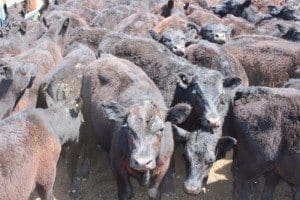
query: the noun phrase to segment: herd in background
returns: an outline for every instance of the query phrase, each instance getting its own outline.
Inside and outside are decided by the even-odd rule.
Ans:
[[[245,200],[253,198],[252,181],[264,175],[265,181],[261,199],[271,200],[279,180],[284,180],[290,185],[294,200],[300,200],[300,8],[299,1],[285,0],[226,0],[222,1],[186,0],[55,0],[13,1],[1,1],[0,16],[1,20],[0,37],[0,154],[0,199],[20,200],[28,198],[35,189],[43,200],[54,200],[53,187],[56,174],[56,167],[63,145],[70,146],[68,166],[70,178],[70,190],[74,199],[80,199],[81,180],[88,177],[93,152],[99,144],[109,154],[111,167],[117,183],[119,200],[131,199],[133,192],[129,177],[135,177],[141,186],[148,186],[150,199],[160,199],[162,193],[174,192],[174,170],[173,153],[175,145],[183,144],[188,174],[182,188],[188,193],[196,195],[205,190],[210,169],[215,161],[225,157],[226,152],[233,148],[233,200]]]

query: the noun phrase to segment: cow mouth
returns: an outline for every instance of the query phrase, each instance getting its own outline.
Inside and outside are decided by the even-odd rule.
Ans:
[[[202,191],[205,194],[207,190],[206,188],[207,184],[208,176],[204,177],[201,181],[201,184],[197,183],[197,181],[190,181],[188,180],[184,182],[184,191],[188,194],[193,195],[197,195],[201,193]]]
[[[141,174],[141,178],[140,176],[139,182],[140,186],[148,186],[150,181],[150,171],[148,170],[149,171],[140,172]]]

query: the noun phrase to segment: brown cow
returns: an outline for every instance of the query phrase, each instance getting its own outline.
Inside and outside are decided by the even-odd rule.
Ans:
[[[42,200],[53,200],[53,189],[56,173],[56,166],[61,150],[61,145],[69,141],[74,141],[78,140],[79,134],[79,130],[83,118],[80,109],[79,102],[74,101],[51,105],[54,107],[47,109],[32,109],[10,117],[0,122],[0,199],[28,199],[32,191],[36,188]],[[52,99],[48,99],[50,104]]]
[[[5,105],[1,110],[0,118],[2,119],[10,113],[15,107],[22,96],[22,94],[27,86],[31,86],[28,96],[24,98],[22,103],[26,102],[25,108],[32,108],[36,106],[36,101],[38,89],[40,84],[43,80],[45,75],[50,71],[62,60],[62,56],[65,44],[64,41],[68,27],[69,19],[65,19],[62,24],[58,23],[50,27],[49,31],[40,39],[36,43],[34,47],[27,51],[20,54],[13,58],[8,58],[2,59],[2,70],[7,72],[2,82],[10,83],[7,85],[3,85],[1,89],[2,94],[1,95],[2,99],[5,99],[5,102],[9,102],[9,105],[5,104]],[[22,75],[32,74],[31,72],[34,67],[37,72],[35,72],[34,76],[30,75],[30,77],[35,77],[34,81],[29,84],[28,85],[29,81],[24,82],[24,80],[14,76],[13,72],[16,70],[23,71]],[[29,69],[28,74],[24,69]]]

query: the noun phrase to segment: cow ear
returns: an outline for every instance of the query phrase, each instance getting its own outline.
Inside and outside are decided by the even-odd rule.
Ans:
[[[289,31],[288,30],[287,26],[286,26],[282,24],[276,24],[277,27],[281,33],[285,34]]]
[[[191,132],[189,132],[184,129],[177,127],[179,126],[173,125],[172,126],[173,134],[176,141],[187,141],[189,139],[190,133]]]
[[[188,21],[187,26],[190,30],[196,30],[197,34],[200,34],[201,32],[201,27],[195,23],[193,22],[189,22]]]
[[[77,110],[77,111],[81,110],[81,109],[83,105],[83,101],[79,96],[77,99],[76,97],[75,103],[76,101],[75,107]]]
[[[179,73],[177,76],[177,83],[181,88],[186,89],[187,89],[187,88],[190,84],[191,83],[193,78],[190,76],[184,73]]]
[[[107,116],[110,120],[118,121],[122,123],[127,116],[127,112],[128,113],[127,109],[116,102],[114,101],[104,101],[102,104],[102,105]]]
[[[233,89],[237,87],[241,84],[242,80],[238,77],[226,77],[228,78],[224,78],[223,83],[223,87]]]
[[[161,36],[155,31],[153,30],[149,30],[148,32],[149,34],[154,40],[159,41],[161,40]]]
[[[179,103],[181,104],[176,104],[174,107],[170,108],[168,112],[165,120],[166,122],[168,121],[174,124],[179,124],[183,123],[190,113],[191,111],[191,106],[189,104],[183,103]]]
[[[5,79],[11,79],[12,81],[13,77],[13,72],[11,68],[7,66],[0,66],[0,75],[1,79],[3,77]]]
[[[185,2],[183,6],[183,7],[184,10],[188,10],[189,6],[190,8],[190,3],[189,2]]]
[[[57,102],[46,92],[45,91],[45,95],[46,105],[47,103],[46,107],[49,108],[54,107],[55,106]]]
[[[226,152],[230,150],[235,144],[236,146],[237,140],[235,138],[228,136],[224,136],[222,137],[218,140],[217,149],[217,159],[221,159],[225,157],[226,156]]]
[[[251,0],[245,0],[245,1],[242,5],[243,8],[249,7],[251,4]]]
[[[48,29],[49,29],[49,25],[45,17],[43,17],[42,20],[44,26]]]
[[[30,88],[32,86],[35,76],[36,78],[37,72],[37,66],[33,64],[27,64],[27,65],[20,67],[15,70],[14,75],[17,76],[22,79],[27,86],[27,88]]]
[[[232,35],[234,31],[234,24],[230,24],[226,26],[226,32],[228,35]]]
[[[66,33],[70,23],[70,19],[68,18],[66,18],[63,23],[60,32],[59,30],[59,35],[60,35],[64,36]]]
[[[174,5],[174,0],[169,0],[167,4],[167,5],[169,9],[173,9]]]

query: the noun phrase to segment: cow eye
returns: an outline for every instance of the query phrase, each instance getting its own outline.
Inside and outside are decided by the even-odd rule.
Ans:
[[[171,39],[167,38],[163,38],[162,41],[163,43],[170,42],[171,42]]]
[[[224,105],[225,103],[225,95],[223,94],[221,94],[219,98],[219,100],[220,104]]]

